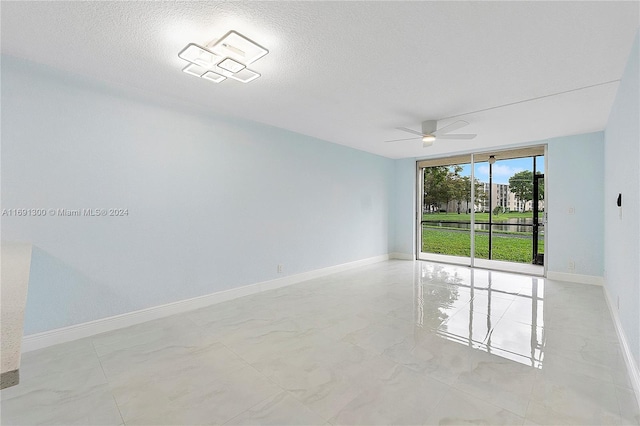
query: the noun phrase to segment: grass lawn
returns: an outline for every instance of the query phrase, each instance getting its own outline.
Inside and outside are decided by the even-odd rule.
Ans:
[[[424,227],[422,250],[425,252],[468,257],[470,254],[470,233],[450,230],[442,230],[442,228],[436,228]],[[531,263],[532,259],[532,242],[531,238],[523,238],[515,236],[500,236],[494,233],[492,240],[493,249],[491,257],[495,260],[500,260],[524,263]],[[489,236],[485,233],[476,233],[475,238],[475,258],[481,258],[488,259]],[[544,239],[539,239],[539,252],[544,253]]]
[[[423,215],[423,221],[450,221],[471,222],[471,215],[466,213],[459,214],[455,213],[428,213]],[[510,212],[508,213],[502,213],[498,215],[493,215],[493,221],[494,223],[508,220],[514,218],[533,218],[533,212],[527,212],[523,213],[519,212]],[[476,213],[475,218],[476,222],[488,222],[489,218],[489,213]],[[542,218],[544,212],[539,212],[539,217]]]

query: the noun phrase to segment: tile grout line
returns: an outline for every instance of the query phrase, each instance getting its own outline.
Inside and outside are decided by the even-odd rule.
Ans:
[[[246,366],[251,368],[260,375],[266,379],[275,386],[281,390],[277,393],[286,392],[288,391],[283,388],[271,378],[258,370],[239,354],[229,347],[221,340],[219,342],[222,346],[228,350],[244,362]],[[234,419],[245,413],[250,410],[254,407],[275,396],[276,394],[270,395],[257,403],[229,419],[224,422],[223,425],[228,423]]]
[[[118,411],[122,423],[122,425],[126,425],[120,408],[111,387],[110,383],[103,366],[94,344],[94,339],[91,339],[91,345],[94,352],[101,368],[101,370],[106,381],[107,386],[110,394]]]
[[[325,418],[325,416],[310,407],[306,406],[308,405],[289,390],[284,388],[277,383],[269,376],[259,371],[252,365],[240,355],[230,348],[223,342],[220,342],[222,345],[245,362],[245,363],[256,371],[288,395],[290,396],[300,403],[303,407],[319,417],[325,421],[326,423],[331,424],[330,419]],[[268,397],[234,417],[235,418],[239,416],[259,404],[272,397],[273,395]],[[341,342],[343,341],[323,334],[326,337],[336,342]],[[368,352],[368,350],[357,345],[349,342],[343,342],[344,343],[348,343],[352,345]],[[231,419],[224,423],[226,424],[233,419]],[[322,334],[320,330],[317,331]]]
[[[527,421],[526,416],[521,416],[509,409],[495,403],[496,402],[486,400],[479,397],[463,389],[458,388],[451,385],[452,390],[459,392],[467,396],[481,401],[486,404],[507,412],[515,416],[523,419],[523,421]]]
[[[251,374],[258,373],[257,377],[267,379],[264,383],[271,383],[275,389],[280,389],[280,392],[284,392],[300,403],[307,410],[314,413],[318,416],[318,420],[325,419],[325,416],[318,413],[305,404],[302,400],[292,393],[298,391],[297,387],[289,386],[293,390],[289,391],[275,382],[280,376],[275,370],[269,375],[265,374],[272,370],[269,368],[264,368],[265,373],[258,370],[256,366],[261,366],[262,358],[258,358],[251,364],[242,356],[241,356],[228,346],[225,342],[227,342],[231,345],[233,345],[235,340],[228,339],[229,335],[226,334],[221,337],[217,337],[216,330],[209,330],[206,324],[200,325],[194,321],[196,317],[194,317],[182,313],[189,319],[185,323],[187,328],[192,330],[199,334],[198,342],[206,340],[202,338],[211,336],[220,346],[238,358],[240,367],[241,368],[252,367],[246,372]],[[540,400],[536,386],[541,383],[545,383],[543,375],[540,369],[536,369],[533,375],[533,383],[531,387],[531,391],[527,400],[526,405],[523,403],[525,410],[522,417],[511,410],[504,408],[499,405],[506,401],[503,399],[495,399],[497,400],[485,399],[487,396],[479,396],[464,389],[458,387],[461,383],[464,384],[464,380],[461,380],[461,376],[465,373],[457,374],[453,384],[449,385],[440,378],[432,376],[428,373],[424,372],[420,372],[417,374],[425,375],[434,380],[442,383],[447,386],[448,392],[457,391],[470,396],[478,400],[485,401],[486,406],[497,407],[515,415],[519,418],[524,419],[524,422],[531,421],[527,416],[531,410],[535,409],[536,405],[544,404],[543,400]],[[379,353],[375,350],[370,350],[360,345],[367,342],[358,341],[357,343],[344,340],[347,336],[367,328],[375,323],[367,318],[368,325],[360,329],[353,331],[342,338],[338,339],[323,332],[323,328],[318,327],[317,323],[313,321],[309,324],[315,325],[309,330],[313,330],[314,334],[323,335],[333,342],[339,342],[347,344],[354,347],[359,348],[369,353],[386,358],[387,360],[400,367],[415,373],[415,370],[400,362],[386,356],[385,354],[387,349]],[[415,322],[404,318],[396,317],[391,315],[391,311],[376,311],[376,320],[378,318],[377,314],[380,313],[380,317],[381,324],[387,324],[386,319],[397,321],[400,326],[404,326],[404,322],[407,322],[415,326]],[[110,381],[105,372],[103,365],[101,361],[101,357],[97,355],[97,348],[96,344],[100,344],[100,339],[91,339],[92,351],[97,358],[101,367],[105,379],[110,390]],[[616,408],[621,418],[622,416],[622,403],[627,400],[622,398],[627,394],[618,394],[617,391],[615,395],[616,401],[616,405],[612,404],[608,404],[611,408],[611,412],[615,412]],[[279,394],[274,390],[273,394],[231,418],[224,422],[228,423],[262,403],[266,402],[269,398],[273,398]],[[378,297],[384,296],[390,294],[389,292],[377,292],[372,295],[376,298],[374,299],[370,297],[368,299],[363,297],[364,301],[363,303],[370,303],[378,300]],[[279,351],[282,349],[278,346],[275,355],[286,354],[288,358],[296,355],[290,350],[283,352]],[[570,355],[567,349],[559,348],[562,349],[557,355],[562,358],[568,357]],[[110,392],[118,410],[123,424],[124,424],[123,416],[113,392]],[[442,404],[447,393],[447,392],[443,392],[439,397],[433,398],[438,401],[436,405]],[[589,374],[585,374],[580,368],[575,371],[582,371],[576,374],[600,381],[601,379],[591,377]],[[310,389],[314,387],[307,383],[303,383],[300,388],[301,390]],[[248,351],[243,352],[249,357],[254,354],[252,347],[248,346]],[[302,323],[296,323],[297,328],[303,328],[307,331],[306,321]],[[411,282],[411,278],[409,278],[407,283],[403,282],[403,285],[412,286],[417,284]],[[624,390],[625,387],[621,385],[619,386],[612,382],[616,390],[619,388]],[[377,371],[369,366],[366,371],[372,372]],[[526,398],[526,387],[522,393],[523,399]],[[611,372],[605,376],[610,377],[613,381],[613,373]],[[344,321],[352,320],[352,316],[345,317]],[[496,325],[502,321],[505,314],[503,313],[502,317],[496,323]],[[391,342],[394,337],[389,337],[385,339]],[[295,336],[288,336],[287,339],[296,339]],[[591,365],[591,362],[583,360],[582,362]],[[546,327],[555,332],[556,329],[546,326]],[[332,424],[332,422],[328,420],[324,420],[328,424]],[[358,387],[358,390],[362,389],[366,389],[366,387]],[[262,396],[270,392],[261,392]],[[105,363],[107,360],[106,355],[102,354],[105,359]],[[352,374],[341,376],[339,377],[348,377]],[[537,411],[536,411],[531,414],[535,417]],[[334,299],[328,300],[324,302],[326,303],[330,302]],[[264,344],[267,345],[267,342],[261,342],[260,345]],[[515,410],[520,411],[520,405]],[[332,291],[339,291],[338,287]],[[469,358],[470,368],[472,362]],[[251,314],[249,309],[246,314]],[[238,347],[241,352],[243,347]],[[511,307],[514,301],[508,306]],[[546,306],[553,307],[546,303]],[[384,337],[385,333],[379,336]],[[287,382],[283,382],[286,387]],[[315,295],[312,294],[311,300]],[[518,321],[513,320],[514,322],[519,323]],[[619,352],[617,348],[615,352]],[[351,400],[346,404],[350,404]],[[268,405],[268,407],[272,407],[272,405]],[[260,414],[263,412],[259,412],[256,414]],[[565,358],[570,361],[570,358]],[[432,333],[433,329],[429,332]],[[547,350],[547,356],[549,353]],[[489,355],[492,355],[489,351]],[[255,416],[258,418],[261,416]],[[530,365],[526,367],[531,367]],[[505,405],[510,406],[510,404]],[[242,409],[242,407],[237,408]]]
[[[529,409],[533,402],[534,396],[535,388],[538,382],[538,377],[540,373],[541,369],[539,367],[535,372],[532,386],[530,394],[528,399],[526,408],[524,414],[524,419],[525,423],[528,420],[532,422],[533,420],[529,419]]]

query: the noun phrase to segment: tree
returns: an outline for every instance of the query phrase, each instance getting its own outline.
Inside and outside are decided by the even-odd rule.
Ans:
[[[452,199],[457,201],[457,213],[460,214],[462,201],[467,199],[466,192],[467,194],[467,187],[469,183],[469,178],[460,176],[457,171],[456,173],[451,174],[449,178],[450,179],[451,195]],[[469,187],[469,193],[470,191],[470,185]]]
[[[509,189],[523,205],[522,210],[524,213],[526,202],[533,200],[533,172],[529,170],[525,170],[514,174],[509,180]],[[544,182],[542,179],[538,188],[538,200],[544,200]]]
[[[465,202],[467,212],[472,201],[471,196],[471,185],[469,176],[461,176],[461,172],[464,170],[462,166],[458,165],[451,166],[437,166],[424,169],[424,188],[423,211],[426,212],[439,211],[441,205],[445,205],[448,210],[451,201],[455,201],[456,205],[455,209],[458,214],[462,214],[462,203]],[[474,181],[476,200],[481,200],[487,197],[485,196],[482,183],[475,179]]]
[[[474,190],[476,202],[482,205],[486,199],[486,193],[484,190],[483,185],[478,179],[474,179]],[[467,206],[467,210],[469,210],[469,205],[471,201],[471,186],[469,182],[471,178],[465,177],[467,181],[465,192],[465,199]]]
[[[464,169],[459,165],[454,165],[447,167],[447,173],[443,190],[443,200],[442,200],[445,204],[448,211],[450,201],[455,200],[460,200],[463,193],[463,189],[460,175],[458,174]],[[460,213],[460,201],[458,201],[458,213]]]
[[[532,200],[533,194],[533,174],[531,170],[526,170],[517,173],[509,178],[509,188],[510,192],[514,193],[515,197],[523,204],[522,210],[524,213],[526,202]]]
[[[439,206],[443,201],[443,200],[448,198],[445,193],[448,188],[447,181],[448,174],[449,172],[447,166],[437,166],[424,169],[424,192],[423,209],[425,212],[429,212],[433,210],[439,210]]]
[[[538,200],[544,200],[544,179],[541,178],[539,181],[538,194]]]
[[[466,202],[465,213],[469,213],[469,204],[471,200],[471,188],[470,177],[468,176],[464,176],[463,178],[462,176],[463,184],[463,188],[462,193],[464,201]]]
[[[460,190],[460,178],[459,174],[462,170],[462,167],[458,165],[452,166],[437,166],[424,169],[424,193],[423,208],[424,212],[438,210],[443,203],[447,208],[450,201],[455,199]]]
[[[468,212],[471,201],[471,180],[469,176],[460,176],[456,174],[451,177],[453,189],[453,199],[457,201],[457,213],[461,214],[461,205],[463,201],[466,202],[466,212]],[[474,179],[475,193],[477,199],[481,198],[483,193],[482,184],[476,179]]]

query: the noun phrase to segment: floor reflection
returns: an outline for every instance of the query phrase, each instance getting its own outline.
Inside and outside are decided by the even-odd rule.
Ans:
[[[543,313],[544,295],[544,279],[461,267],[444,266],[439,264],[423,263],[417,268],[414,291],[414,317],[417,326],[434,330],[437,335],[445,339],[455,342],[536,368],[541,368],[544,356],[544,317]]]
[[[395,260],[368,265],[114,331],[24,354],[21,363],[21,384],[1,391],[1,424],[282,424],[294,418],[297,424],[434,424],[591,425],[640,424],[640,413],[602,287],[554,281],[425,262]]]

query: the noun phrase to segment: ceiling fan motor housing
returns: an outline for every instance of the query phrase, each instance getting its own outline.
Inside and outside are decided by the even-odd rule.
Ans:
[[[427,120],[422,122],[422,133],[425,134],[430,134],[436,131],[437,129],[437,120]]]

